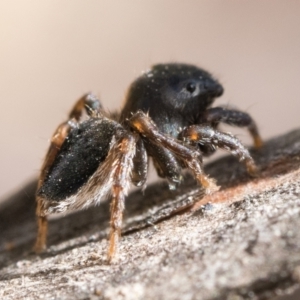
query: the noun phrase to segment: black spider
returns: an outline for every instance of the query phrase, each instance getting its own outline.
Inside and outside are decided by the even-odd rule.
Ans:
[[[209,155],[219,147],[228,150],[244,162],[249,173],[253,175],[257,174],[257,168],[248,151],[239,140],[230,134],[221,132],[216,129],[220,122],[247,128],[252,136],[256,147],[261,146],[261,140],[256,125],[250,116],[244,112],[218,107],[211,108],[214,99],[223,93],[223,87],[206,71],[191,65],[175,64],[158,64],[136,80],[130,87],[125,105],[120,114],[107,114],[96,97],[90,94],[86,95],[79,99],[70,113],[68,121],[60,125],[52,137],[51,144],[42,168],[37,193],[38,234],[35,249],[38,253],[45,248],[47,229],[47,214],[85,208],[92,205],[98,205],[105,197],[112,195],[110,224],[111,228],[108,259],[112,260],[115,255],[120,237],[125,198],[131,182],[137,186],[143,186],[147,178],[149,157],[152,157],[157,173],[175,186],[181,181],[181,169],[186,168],[192,171],[194,176],[208,193],[218,190],[216,184],[204,174],[202,167],[202,155]],[[84,110],[90,118],[80,122]]]

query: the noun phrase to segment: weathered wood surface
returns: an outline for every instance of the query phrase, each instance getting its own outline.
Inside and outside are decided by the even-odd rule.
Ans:
[[[34,199],[35,181],[29,184],[5,201],[0,208],[0,299],[248,299],[266,299],[298,291],[300,278],[300,129],[268,141],[262,149],[253,154],[262,171],[260,178],[249,178],[241,164],[231,157],[222,158],[208,165],[206,170],[223,187],[217,194],[204,197],[200,189],[188,175],[184,184],[175,192],[169,191],[165,183],[157,183],[147,188],[144,195],[140,191],[134,192],[128,197],[119,262],[113,265],[107,264],[106,259],[109,207],[108,203],[104,203],[99,207],[52,219],[50,225],[48,252],[38,257],[31,252],[36,230],[34,215]],[[300,299],[295,293],[295,299]]]

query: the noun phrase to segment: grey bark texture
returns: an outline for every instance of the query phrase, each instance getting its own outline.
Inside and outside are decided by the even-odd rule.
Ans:
[[[39,257],[31,252],[36,232],[34,192],[37,182],[32,182],[3,202],[0,208],[0,299],[275,299],[300,299],[300,153],[300,129],[265,142],[263,149],[251,152],[261,169],[261,177],[250,178],[241,164],[229,155],[206,166],[206,172],[216,179],[221,188],[219,192],[209,196],[203,194],[201,187],[197,186],[191,176],[186,175],[184,183],[175,191],[170,191],[165,183],[157,183],[150,186],[143,193],[136,191],[130,194],[126,202],[123,233],[118,262],[109,266],[106,260],[107,237],[109,226],[109,203],[105,202],[98,207],[51,219],[49,227],[48,250]]]

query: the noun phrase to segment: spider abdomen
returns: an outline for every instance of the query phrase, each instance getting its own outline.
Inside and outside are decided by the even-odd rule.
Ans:
[[[116,127],[122,127],[115,122],[107,119],[92,118],[79,124],[78,127],[72,129],[70,133],[62,145],[60,150],[53,164],[49,170],[42,185],[38,191],[37,195],[43,198],[57,201],[62,200],[77,193],[78,191],[94,173],[102,162],[105,160],[110,147],[110,143],[115,133]]]

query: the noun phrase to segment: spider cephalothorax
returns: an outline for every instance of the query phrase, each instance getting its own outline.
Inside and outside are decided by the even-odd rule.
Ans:
[[[169,180],[171,187],[180,183],[182,169],[189,169],[208,194],[218,190],[213,180],[206,176],[202,168],[202,155],[209,155],[219,147],[228,150],[244,162],[249,173],[254,176],[258,170],[248,151],[239,140],[230,134],[221,132],[216,129],[220,122],[247,128],[252,136],[256,147],[262,144],[256,125],[249,115],[241,111],[211,106],[215,98],[223,93],[223,87],[206,71],[191,65],[181,64],[161,64],[155,66],[136,80],[130,87],[125,104],[120,114],[110,115],[104,111],[98,99],[90,94],[84,96],[77,101],[71,112],[67,121],[58,127],[52,138],[50,147],[42,167],[37,193],[37,212],[39,229],[35,248],[38,253],[45,248],[47,229],[47,214],[85,208],[97,204],[108,196],[112,197],[110,245],[108,253],[109,261],[115,256],[120,236],[125,197],[131,183],[137,186],[142,186],[146,183],[149,160],[151,156],[158,175]],[[88,120],[80,120],[85,111],[88,116]]]

